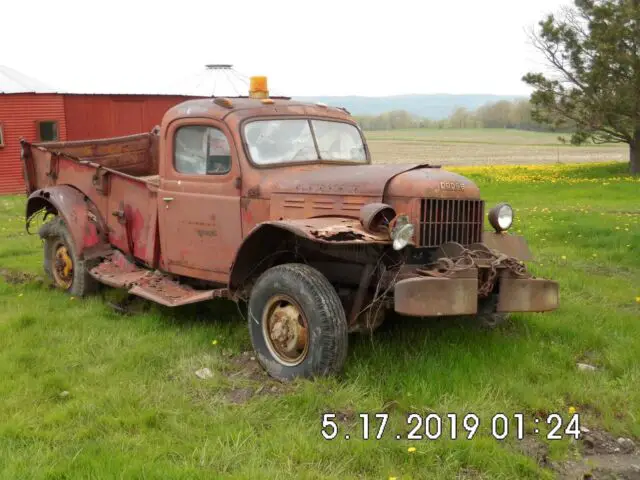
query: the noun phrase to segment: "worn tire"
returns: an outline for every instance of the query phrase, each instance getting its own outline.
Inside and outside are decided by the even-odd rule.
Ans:
[[[252,289],[248,305],[248,321],[251,340],[258,359],[269,375],[280,380],[289,380],[299,376],[307,378],[337,373],[341,370],[346,359],[348,348],[347,322],[344,309],[336,291],[324,275],[316,269],[304,264],[289,263],[270,268],[259,277]],[[288,364],[275,354],[276,349],[267,332],[269,323],[269,310],[274,300],[283,296],[289,297],[296,303],[307,326],[305,335],[307,348],[305,357],[295,365]]]
[[[84,296],[97,290],[99,284],[94,278],[89,275],[89,269],[94,266],[83,259],[80,259],[76,252],[76,248],[68,229],[61,217],[56,217],[43,225],[39,230],[39,235],[44,241],[44,270],[56,287],[65,291],[74,296]],[[63,244],[67,249],[68,254],[71,259],[73,266],[71,285],[68,287],[61,286],[57,281],[54,274],[55,257],[57,248]]]

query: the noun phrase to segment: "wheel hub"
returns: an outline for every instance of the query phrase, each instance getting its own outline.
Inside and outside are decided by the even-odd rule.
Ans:
[[[270,301],[265,310],[265,316],[263,320],[263,325],[269,349],[283,363],[292,366],[301,363],[307,355],[308,350],[307,321],[300,309],[290,298],[276,297]]]
[[[53,272],[56,283],[61,287],[66,289],[70,288],[73,278],[73,261],[69,255],[67,247],[64,245],[59,245],[55,250]]]

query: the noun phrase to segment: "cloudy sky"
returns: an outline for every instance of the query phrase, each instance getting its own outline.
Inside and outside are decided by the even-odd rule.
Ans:
[[[235,94],[231,89],[244,86],[221,75],[203,76],[205,63],[230,63],[244,75],[267,75],[272,93],[291,95],[386,95],[416,93],[468,93],[529,94],[520,77],[528,71],[544,68],[540,58],[529,44],[526,31],[546,14],[558,11],[564,0],[416,0],[372,1],[338,0],[309,1],[200,0],[161,1],[113,0],[102,2],[6,0],[2,4],[0,36],[0,63],[66,91],[112,93],[165,91],[169,89],[212,89],[216,83],[216,95]]]

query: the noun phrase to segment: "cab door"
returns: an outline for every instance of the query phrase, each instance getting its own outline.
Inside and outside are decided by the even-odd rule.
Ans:
[[[226,125],[212,120],[191,118],[174,122],[165,131],[165,146],[162,159],[160,186],[158,193],[158,204],[161,247],[161,264],[164,270],[181,275],[208,280],[225,282],[236,251],[242,239],[240,207],[240,170],[236,148]]]

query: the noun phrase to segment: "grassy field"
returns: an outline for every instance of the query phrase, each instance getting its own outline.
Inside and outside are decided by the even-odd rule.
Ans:
[[[107,304],[114,292],[78,300],[51,289],[41,278],[41,241],[24,233],[23,197],[0,197],[0,479],[118,478],[308,478],[417,479],[576,478],[589,468],[630,473],[638,457],[615,451],[617,437],[640,438],[640,212],[638,201],[639,182],[626,176],[626,164],[607,164],[455,169],[477,180],[489,204],[508,199],[516,210],[515,231],[526,236],[537,259],[529,266],[536,275],[557,279],[561,286],[561,309],[550,314],[517,314],[497,330],[485,331],[464,320],[396,320],[372,336],[353,337],[345,371],[337,378],[281,384],[266,378],[251,357],[248,329],[234,305],[224,302],[169,310],[140,301],[131,315],[120,315]],[[441,440],[397,441],[395,433],[408,433],[408,413],[476,413],[482,425],[473,439],[449,440],[446,425]],[[575,408],[594,441],[545,440],[549,426],[541,423],[538,435],[533,420],[557,411],[566,419]],[[491,417],[498,412],[526,415],[525,440],[516,440],[514,428],[503,442],[490,437]],[[383,439],[362,440],[358,413],[385,411],[391,416]],[[337,412],[340,435],[330,442],[321,437],[321,414]],[[193,372],[205,366],[211,369],[214,378],[200,380]],[[597,371],[578,371],[577,361],[593,365]]]
[[[412,129],[408,130],[374,131],[365,132],[374,161],[382,163],[403,163],[426,162],[448,166],[453,165],[537,164],[616,161],[628,161],[628,147],[624,144],[590,145],[576,147],[569,144],[562,144],[558,139],[559,134],[534,132],[506,129]]]

